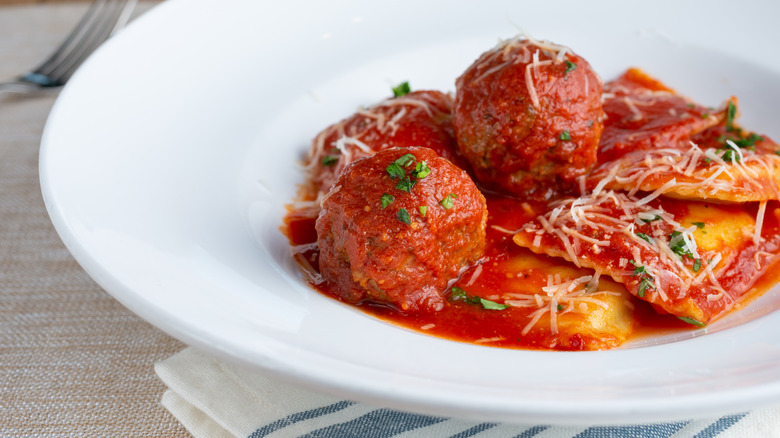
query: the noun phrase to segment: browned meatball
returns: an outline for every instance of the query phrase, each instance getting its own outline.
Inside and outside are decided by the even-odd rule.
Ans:
[[[424,90],[412,92],[406,95],[387,99],[373,106],[359,111],[347,118],[326,128],[316,136],[312,143],[308,165],[313,195],[327,193],[335,179],[349,163],[359,158],[371,155],[377,151],[394,147],[404,147],[421,146],[433,149],[440,155],[460,165],[465,164],[465,160],[458,153],[451,121],[452,113],[452,98],[447,94],[438,91]]]
[[[390,148],[351,163],[338,178],[330,192],[323,198],[321,211],[316,223],[320,255],[319,264],[322,275],[342,298],[352,303],[366,300],[387,303],[407,312],[441,310],[444,302],[443,293],[449,280],[457,277],[460,268],[477,260],[484,250],[487,213],[486,200],[466,173],[427,147]]]
[[[526,39],[513,39],[480,56],[456,81],[453,122],[459,149],[471,164],[478,182],[483,186],[515,196],[547,199],[555,194],[575,188],[577,177],[583,175],[594,165],[604,117],[601,104],[602,82],[586,61],[562,46]]]

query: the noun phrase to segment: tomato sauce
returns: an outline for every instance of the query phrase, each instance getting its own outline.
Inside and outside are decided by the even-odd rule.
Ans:
[[[552,334],[546,324],[539,324],[527,333],[523,332],[536,308],[509,307],[499,310],[491,310],[479,305],[449,298],[446,302],[444,308],[437,312],[407,313],[387,304],[367,301],[356,304],[361,310],[382,320],[410,330],[449,340],[503,348],[539,350],[586,350],[613,348],[623,343],[625,339],[611,339],[609,334],[601,334],[604,338],[582,335],[575,332]],[[561,259],[535,254],[514,244],[511,233],[547,208],[544,202],[526,202],[495,195],[487,195],[489,215],[485,254],[481,264],[481,274],[474,276],[480,265],[467,269],[453,286],[460,287],[471,295],[489,298],[498,291],[519,287],[533,290],[536,285],[543,285],[549,272],[578,271],[571,264]],[[671,315],[659,313],[647,303],[629,296],[633,327],[629,339],[651,335],[661,335],[697,328]],[[285,220],[287,235],[292,245],[301,245],[316,242],[315,219],[297,217],[291,213]],[[300,254],[314,270],[318,271],[318,253],[315,248]],[[338,300],[338,295],[324,283],[311,285],[325,295]],[[518,276],[518,263],[527,266],[535,266],[540,269],[520,269],[523,275]],[[588,270],[582,269],[582,275]]]

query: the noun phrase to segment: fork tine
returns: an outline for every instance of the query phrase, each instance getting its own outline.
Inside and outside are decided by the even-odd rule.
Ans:
[[[67,81],[77,67],[101,44],[116,30],[124,26],[133,10],[137,0],[95,0],[82,19],[60,47],[42,64],[32,71],[32,75],[37,76],[42,85],[60,85]]]

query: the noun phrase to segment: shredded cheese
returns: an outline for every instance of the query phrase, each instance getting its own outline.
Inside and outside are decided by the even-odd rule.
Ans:
[[[758,245],[761,239],[761,234],[767,203],[767,201],[761,201],[759,205],[758,211],[756,217],[756,221],[754,233],[753,238],[753,243]]]
[[[503,293],[504,304],[514,307],[531,308],[537,309],[529,315],[530,320],[526,324],[520,334],[526,335],[538,322],[543,316],[548,315],[550,320],[550,330],[552,334],[558,334],[558,316],[571,312],[582,313],[587,312],[587,304],[592,304],[608,310],[609,305],[599,297],[607,295],[619,295],[619,292],[603,291],[597,291],[599,272],[594,274],[566,280],[562,280],[559,275],[548,275],[547,284],[541,288],[541,293],[530,294],[512,293]],[[559,311],[559,306],[564,308]]]

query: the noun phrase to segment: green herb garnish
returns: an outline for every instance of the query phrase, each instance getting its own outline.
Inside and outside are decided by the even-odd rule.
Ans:
[[[647,274],[647,272],[644,266],[640,265],[637,264],[634,260],[630,260],[630,262],[635,268],[633,272],[632,276],[643,275]]]
[[[392,203],[395,199],[392,195],[386,193],[381,196],[382,209],[383,208],[384,209],[385,208]]]
[[[400,97],[405,95],[411,92],[410,84],[406,81],[401,83],[395,87],[392,88],[393,93],[395,97]]]
[[[692,222],[692,225],[694,225],[699,229],[703,229],[705,226],[705,222]]]
[[[569,141],[571,140],[571,136],[569,130],[564,130],[561,134],[559,138],[560,140],[565,141]]]
[[[400,165],[398,166],[407,167],[413,162],[416,161],[416,157],[412,154],[408,153],[403,155],[394,161],[394,163]]]
[[[630,260],[630,263],[635,267],[632,276],[641,276],[641,278],[637,292],[637,297],[644,297],[647,289],[655,289],[653,282],[654,278],[653,276],[649,274],[644,266],[637,264],[634,260]]]
[[[701,260],[700,258],[696,258],[693,265],[693,270],[694,272],[698,272],[700,270],[701,266]]]
[[[485,310],[503,310],[509,307],[508,305],[502,304],[489,300],[481,298],[479,298],[479,300]]]
[[[425,178],[427,176],[431,173],[431,169],[427,165],[426,161],[421,161],[416,164],[415,170],[411,172],[412,176],[419,179]]]
[[[404,178],[405,176],[405,172],[403,168],[401,166],[394,162],[389,165],[386,169],[391,178],[395,179],[396,178]]]
[[[737,107],[733,102],[729,101],[727,108],[727,114],[726,127],[727,131],[733,131],[734,127],[733,123],[736,116],[737,111]]]
[[[482,305],[483,308],[487,310],[501,310],[505,309],[509,307],[508,305],[502,304],[476,296],[470,296],[462,289],[458,287],[453,287],[451,291],[451,300],[461,300],[469,304]]]
[[[420,206],[419,209],[420,214],[424,217],[426,216],[427,210],[427,206]]]
[[[399,190],[407,192],[411,192],[412,187],[413,187],[416,182],[416,180],[412,180],[408,177],[404,176],[396,185],[395,188]]]
[[[691,324],[698,327],[704,327],[707,325],[706,324],[692,318],[688,317],[677,317],[681,320],[689,324]]]
[[[737,162],[738,164],[741,160],[739,154],[736,153],[734,149],[730,148],[726,150],[720,158],[725,161],[728,162],[732,163]]]
[[[451,193],[448,195],[443,199],[439,201],[439,203],[443,208],[447,209],[451,209],[454,205],[454,198],[457,198],[457,194]]]
[[[417,162],[414,168],[410,173],[411,177],[407,176],[405,168],[409,166],[416,161],[416,157],[412,153],[407,153],[397,159],[386,168],[388,175],[393,179],[400,179],[395,188],[409,193],[417,180],[426,177],[431,173],[431,169],[427,165],[425,161]]]
[[[669,245],[671,250],[681,258],[687,256],[693,259],[693,255],[691,249],[687,245],[685,240],[681,232],[677,231],[673,231],[670,236]]]
[[[321,162],[323,166],[332,166],[334,165],[338,162],[339,158],[338,156],[327,155],[323,157]]]
[[[462,288],[458,287],[452,287],[451,292],[451,298],[454,299],[459,298],[464,300],[468,298],[468,296]]]
[[[644,233],[637,232],[636,235],[640,238],[651,244],[655,242],[652,241],[652,238],[648,235]]]
[[[729,142],[731,142],[736,146],[740,148],[744,148],[752,150],[755,150],[755,146],[757,142],[765,141],[763,137],[754,133],[750,133],[747,137],[740,137],[734,138],[724,135],[718,137],[718,141],[722,143],[726,149],[727,148],[730,147]],[[737,133],[741,135],[741,131]]]
[[[641,298],[645,296],[645,291],[649,288],[653,290],[654,286],[651,279],[646,277],[644,277],[640,282],[639,287],[637,292],[637,296]]]
[[[406,224],[407,225],[411,225],[411,220],[409,214],[407,210],[401,207],[398,211],[396,216],[398,220]]]
[[[568,60],[565,60],[564,62],[566,66],[566,70],[564,72],[565,76],[567,76],[569,72],[573,71],[576,69],[577,65],[574,63]]]

